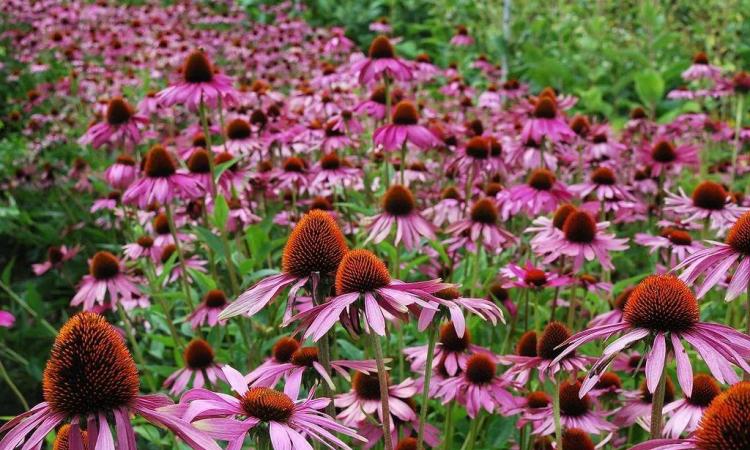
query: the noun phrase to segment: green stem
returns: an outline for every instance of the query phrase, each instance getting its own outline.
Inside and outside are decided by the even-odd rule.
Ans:
[[[656,390],[653,394],[652,401],[651,421],[650,434],[650,439],[657,439],[661,438],[662,427],[663,423],[662,416],[662,412],[664,403],[666,382],[666,363],[662,370]]]
[[[377,367],[381,401],[382,415],[382,425],[385,450],[393,450],[393,446],[390,428],[390,413],[389,404],[388,381],[384,361],[384,356],[380,341],[380,337],[371,330],[369,333]]]
[[[445,414],[445,418],[443,430],[444,441],[443,446],[443,450],[452,450],[453,436],[453,412],[455,401],[450,401],[447,407]]]
[[[405,186],[406,186],[405,177],[406,156],[407,150],[407,145],[405,140],[402,146],[401,151],[400,172],[401,184]]]
[[[157,388],[155,380],[154,380],[150,371],[146,369],[145,359],[143,355],[142,351],[135,338],[134,331],[130,321],[122,305],[120,305],[117,309],[121,319],[124,325],[127,336],[133,349],[134,355],[149,386],[151,392],[156,392]]]
[[[50,334],[53,338],[57,336],[58,332],[52,325],[43,318],[34,310],[20,297],[5,284],[4,282],[0,281],[0,288],[7,293],[8,296],[17,303],[36,320],[38,320],[42,325]]]
[[[555,392],[553,398],[553,417],[556,437],[556,441],[557,447],[555,448],[561,449],[563,448],[562,443],[562,432],[560,406],[560,386],[561,382],[556,374],[554,378],[555,382]]]
[[[26,400],[23,395],[14,383],[10,377],[1,361],[0,362],[0,375],[5,381],[16,396],[23,407],[24,410],[29,410],[29,406]]]
[[[184,351],[184,344],[182,341],[172,320],[171,311],[160,292],[155,282],[155,274],[153,271],[153,267],[149,264],[150,269],[152,272],[147,272],[147,277],[153,291],[153,295],[157,300],[164,314],[170,333],[175,344],[182,351]]]
[[[729,188],[732,189],[735,181],[736,173],[737,161],[741,145],[740,133],[744,111],[744,94],[739,94],[737,98],[737,103],[735,123],[734,146],[732,156],[732,166]]]
[[[475,446],[477,439],[478,432],[483,421],[482,410],[480,410],[475,418],[473,419],[470,430],[464,443],[461,450],[473,450]]]
[[[437,322],[433,321],[428,328],[428,341],[427,356],[425,364],[425,368],[424,383],[422,395],[422,403],[420,413],[420,419],[418,429],[417,450],[424,450],[424,433],[428,408],[429,392],[430,384],[433,370],[432,367],[434,357],[434,353],[438,329]]]
[[[192,313],[195,308],[191,296],[191,292],[187,278],[188,276],[187,267],[181,244],[178,237],[174,220],[170,204],[168,203],[164,205],[167,217],[178,258],[181,270],[181,274],[180,278],[181,280],[185,298]]]

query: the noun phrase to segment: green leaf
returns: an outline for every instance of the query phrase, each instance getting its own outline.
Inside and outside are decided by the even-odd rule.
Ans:
[[[214,225],[220,229],[223,229],[226,225],[229,213],[229,209],[228,204],[226,200],[223,195],[219,194],[215,200],[214,211]]]
[[[635,75],[634,79],[636,92],[641,100],[646,104],[653,106],[661,99],[664,94],[665,87],[665,83],[661,75],[657,72],[650,69],[646,69]]]

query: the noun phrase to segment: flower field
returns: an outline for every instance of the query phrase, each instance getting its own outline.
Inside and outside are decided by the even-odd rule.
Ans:
[[[0,450],[269,449],[750,450],[750,142],[747,2],[645,4],[638,2],[457,2],[339,2],[5,0],[0,9],[0,311]]]

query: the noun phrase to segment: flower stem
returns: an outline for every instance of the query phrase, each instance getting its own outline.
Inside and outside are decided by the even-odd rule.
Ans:
[[[422,395],[422,401],[418,431],[417,446],[417,450],[424,450],[424,433],[428,407],[429,391],[432,374],[432,366],[434,357],[434,353],[437,336],[437,323],[433,321],[428,328],[428,341],[427,356],[425,364],[425,368],[424,383]]]
[[[387,374],[385,368],[383,352],[380,341],[380,337],[370,329],[369,334],[377,366],[379,386],[381,400],[382,416],[381,418],[382,424],[384,443],[384,450],[393,450],[393,446],[390,427],[391,427],[390,420],[389,397]]]
[[[462,445],[462,450],[473,450],[477,441],[477,437],[480,426],[483,421],[482,410],[480,410],[475,418],[473,419],[469,433],[463,446]]]
[[[24,410],[29,410],[29,406],[26,400],[23,395],[14,383],[10,377],[1,361],[0,362],[0,376],[5,380],[9,387],[13,392],[16,396],[23,407]]]
[[[567,326],[572,329],[575,321],[575,312],[577,308],[577,304],[578,302],[577,298],[576,293],[577,288],[575,284],[571,284],[571,295],[569,303],[568,315],[567,320]]]
[[[733,189],[734,181],[736,176],[737,158],[738,160],[739,151],[741,146],[740,133],[742,125],[742,120],[744,112],[744,94],[739,94],[737,98],[737,104],[735,122],[734,145],[732,157],[731,175],[729,185],[729,189]]]
[[[319,350],[320,362],[329,378],[332,372],[331,365],[331,354],[329,337],[329,333],[325,333],[319,342]],[[326,413],[333,418],[335,415],[335,410],[332,399],[333,394],[328,384],[325,381],[322,385],[323,392],[325,396],[331,399],[331,401],[326,407]],[[311,290],[313,305],[317,306],[321,304],[325,301],[324,295],[321,300],[320,291],[320,282],[316,283],[313,283],[313,287]],[[313,274],[313,276],[319,277],[319,274]]]
[[[146,369],[145,360],[142,351],[135,338],[133,328],[123,306],[121,304],[117,309],[121,319],[124,325],[127,336],[133,350],[135,358],[140,366],[143,374],[152,392],[157,392],[157,387],[155,382],[150,371]]]
[[[187,277],[188,276],[187,267],[181,245],[177,235],[176,228],[170,204],[168,203],[164,205],[173,240],[174,240],[175,248],[178,255],[178,258],[181,269],[181,279],[185,297],[191,312],[195,309],[194,304],[191,297],[191,293]]]
[[[400,170],[400,174],[401,184],[405,186],[406,186],[405,179],[405,173],[406,159],[407,147],[406,140],[402,143],[401,153]]]
[[[562,427],[561,423],[560,402],[560,387],[561,383],[557,374],[554,378],[555,382],[555,392],[553,398],[553,417],[555,430],[556,440],[556,448],[561,449],[563,448],[562,443]]]
[[[662,370],[656,390],[653,394],[652,401],[651,421],[650,432],[650,439],[657,439],[661,438],[662,426],[662,412],[664,403],[666,380],[666,363],[665,366]]]
[[[156,279],[155,272],[151,263],[148,264],[150,272],[147,269],[147,277],[152,289],[154,298],[156,297],[164,315],[173,340],[174,340],[175,346],[179,347],[182,352],[184,349],[184,345],[180,337],[172,320],[171,312],[169,308],[154,281]]]
[[[5,282],[0,281],[0,288],[5,291],[8,296],[17,303],[36,320],[38,320],[43,326],[51,335],[53,338],[57,336],[58,332],[50,323],[43,318],[34,310],[20,297],[4,283]]]
[[[452,450],[453,432],[453,412],[455,401],[450,401],[446,410],[443,431],[444,440],[443,445],[443,450]]]

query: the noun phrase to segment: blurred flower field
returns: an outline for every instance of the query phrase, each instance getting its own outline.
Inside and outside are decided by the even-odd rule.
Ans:
[[[6,0],[0,6],[0,303],[0,449],[293,449],[750,450],[750,224],[749,23],[747,2],[491,2],[310,0],[306,2]]]

